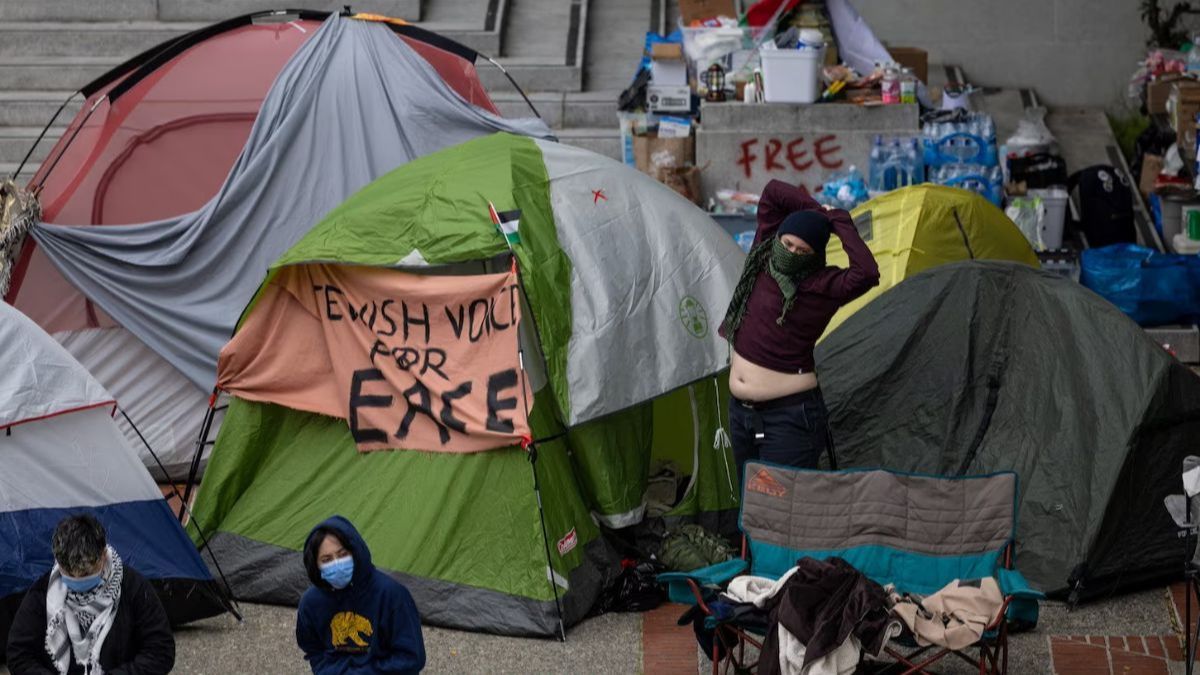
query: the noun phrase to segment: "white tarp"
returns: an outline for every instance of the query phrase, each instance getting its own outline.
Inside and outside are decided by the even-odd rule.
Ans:
[[[64,349],[30,319],[6,303],[0,303],[0,369],[0,426],[6,426],[72,411],[111,404],[114,398]]]

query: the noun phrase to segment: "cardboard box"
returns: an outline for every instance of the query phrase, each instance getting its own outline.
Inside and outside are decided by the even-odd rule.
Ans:
[[[1148,154],[1143,157],[1141,172],[1139,179],[1139,188],[1144,198],[1148,199],[1150,194],[1154,191],[1158,175],[1160,174],[1164,163],[1163,157],[1156,155]]]
[[[1185,77],[1181,74],[1173,73],[1168,73],[1155,80],[1148,83],[1146,89],[1146,106],[1148,114],[1167,114],[1167,102],[1171,94],[1173,83]]]
[[[903,67],[912,69],[917,78],[923,82],[927,82],[928,72],[928,53],[923,49],[912,47],[888,47],[887,49],[892,58]]]
[[[1168,103],[1171,119],[1172,128],[1176,130],[1179,149],[1183,157],[1194,157],[1196,136],[1195,123],[1197,113],[1200,113],[1200,82],[1188,79],[1180,79],[1171,84],[1172,90]]]
[[[646,174],[657,177],[659,167],[654,165],[653,158],[655,154],[665,151],[669,154],[669,159],[665,166],[679,168],[694,165],[695,136],[684,138],[659,138],[656,134],[636,135],[633,140],[633,150],[636,168]]]
[[[664,43],[660,42],[652,44],[650,57],[654,60],[682,60],[684,56],[681,43]]]
[[[651,79],[654,85],[679,87],[688,85],[688,78],[687,65],[683,57],[682,45],[677,43],[656,43],[651,50]]]
[[[687,113],[691,111],[691,89],[687,86],[665,86],[653,84],[647,87],[647,110],[654,113],[667,112]]]
[[[657,170],[655,178],[688,200],[698,205],[702,204],[702,199],[700,183],[700,169],[693,166],[686,167],[664,168]]]
[[[737,19],[737,14],[733,0],[679,0],[679,12],[684,26],[690,26],[693,21],[701,21],[720,16],[725,16]]]

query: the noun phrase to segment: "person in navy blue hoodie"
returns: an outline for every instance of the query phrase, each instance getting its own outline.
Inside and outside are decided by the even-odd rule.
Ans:
[[[341,516],[333,516],[313,529],[306,542],[303,554],[304,563],[312,584],[300,601],[296,630],[297,641],[315,675],[394,674],[419,673],[425,666],[425,652],[418,611],[410,594],[404,586],[374,567],[367,544],[351,523]]]

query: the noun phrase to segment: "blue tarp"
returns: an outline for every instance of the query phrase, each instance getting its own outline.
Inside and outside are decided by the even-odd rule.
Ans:
[[[1130,244],[1120,244],[1084,251],[1082,256],[1081,283],[1115,305],[1142,326],[1151,326],[1187,322],[1200,319],[1200,257],[1193,255],[1176,255],[1159,253],[1150,249]]]

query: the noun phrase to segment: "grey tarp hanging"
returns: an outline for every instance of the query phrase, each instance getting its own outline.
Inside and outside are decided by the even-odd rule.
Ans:
[[[1178,490],[1180,463],[1200,435],[1200,380],[1112,305],[1072,281],[1013,264],[972,262],[938,267],[907,280],[855,314],[825,340],[817,350],[817,368],[829,407],[839,455],[844,464],[953,475],[1013,470],[1019,474],[1021,491],[1017,543],[1018,566],[1036,587],[1051,592],[1074,588],[1073,575],[1083,598],[1179,573],[1186,554],[1178,530],[1162,506],[1164,496]]]
[[[272,85],[242,152],[220,190],[200,211],[151,223],[97,227],[40,224],[32,231],[38,243],[70,282],[202,389],[213,387],[217,354],[233,332],[234,325],[272,263],[327,212],[372,180],[415,158],[497,130],[548,138],[551,132],[540,119],[507,120],[470,105],[448,86],[431,66],[385,25],[332,16],[292,57]]]

